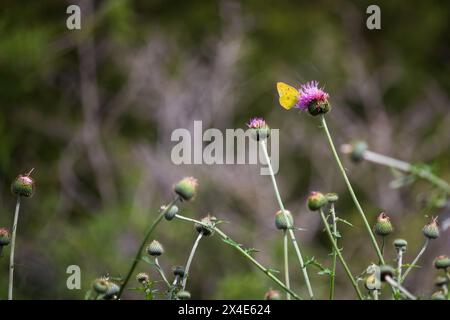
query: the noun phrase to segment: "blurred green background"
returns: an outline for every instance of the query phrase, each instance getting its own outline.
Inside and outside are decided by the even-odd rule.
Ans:
[[[180,206],[184,215],[199,218],[209,213],[231,222],[222,227],[240,243],[261,250],[254,256],[270,267],[282,270],[281,234],[273,226],[277,205],[268,176],[261,176],[257,165],[174,165],[171,161],[171,132],[177,128],[192,128],[194,120],[203,120],[203,128],[243,128],[250,117],[263,115],[272,128],[280,128],[280,168],[277,178],[286,206],[293,214],[297,225],[307,230],[297,233],[305,255],[330,266],[329,246],[318,217],[305,209],[305,199],[310,190],[339,192],[338,215],[354,224],[353,228],[341,225],[342,247],[354,274],[359,274],[377,258],[338,172],[317,119],[278,107],[275,85],[278,80],[294,84],[317,79],[329,93],[333,109],[327,120],[337,145],[360,139],[367,141],[372,150],[408,161],[429,163],[442,178],[450,181],[450,48],[450,3],[446,1],[233,1],[106,0],[102,1],[2,1],[0,24],[0,226],[11,228],[15,199],[8,189],[14,177],[35,167],[36,195],[23,201],[17,239],[15,296],[20,299],[82,299],[93,279],[107,273],[116,276],[125,275],[147,226],[154,219],[160,206],[172,198],[172,184],[184,176],[196,176],[200,184],[197,200]],[[369,163],[353,164],[344,156],[345,166],[371,222],[382,209],[391,216],[396,232],[387,241],[386,257],[392,264],[395,254],[391,244],[395,237],[407,238],[409,245],[405,258],[409,263],[425,240],[420,230],[432,215],[439,215],[444,227],[450,214],[448,202],[435,203],[436,191],[423,181],[397,189],[391,189],[392,171]],[[217,237],[201,240],[187,287],[196,299],[260,299],[274,284]],[[169,273],[171,266],[184,264],[197,234],[191,225],[179,221],[163,222],[155,234],[167,251],[159,261]],[[414,293],[427,295],[433,291],[433,258],[439,254],[450,254],[449,230],[444,230],[420,261],[424,267],[414,271],[405,285]],[[82,272],[82,290],[66,289],[66,267],[79,264]],[[68,4],[80,4],[82,29],[70,31],[66,27]],[[366,29],[366,7],[377,3],[381,9],[381,30]],[[317,297],[328,298],[328,279],[311,266],[310,271]],[[0,299],[6,299],[9,248],[5,248],[0,259]],[[339,265],[336,296],[341,299],[354,299],[353,291]],[[291,268],[293,289],[305,295],[305,287],[292,251]],[[142,263],[136,270],[149,272],[154,280],[158,275]],[[142,298],[138,293],[126,292],[125,299]]]

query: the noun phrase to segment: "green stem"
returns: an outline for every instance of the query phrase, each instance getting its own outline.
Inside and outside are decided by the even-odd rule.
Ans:
[[[286,231],[284,231],[283,239],[284,255],[284,261],[285,277],[285,281],[286,287],[290,289],[290,282],[289,271],[288,252],[288,236]],[[291,297],[289,293],[286,293],[286,296],[287,300],[291,300]]]
[[[381,239],[381,252],[382,256],[384,256],[385,240],[385,236],[382,236]],[[381,261],[381,259],[379,263],[380,264],[384,264]]]
[[[171,286],[163,270],[159,264],[159,262],[157,258],[155,256],[155,265],[158,272],[169,289]]]
[[[378,289],[373,289],[375,290],[372,290],[373,299],[376,300],[378,300],[379,299],[378,294]]]
[[[217,227],[209,225],[197,220],[186,217],[176,214],[175,217],[179,219],[202,225],[207,228],[211,230],[216,232],[222,239],[228,241],[227,243],[234,247],[237,250],[247,259],[255,265],[259,269],[271,279],[283,290],[289,294],[296,299],[301,300],[301,298],[284,284],[284,283],[274,276],[270,270],[266,268],[262,265],[247,252],[243,248],[237,244],[227,235]]]
[[[403,253],[403,249],[399,248],[401,249],[398,249],[397,258],[397,281],[398,285],[401,285],[402,277],[402,269]]]
[[[363,301],[363,297],[359,289],[358,285],[353,277],[353,276],[339,249],[334,239],[324,213],[322,209],[320,209],[320,214],[326,230],[326,232],[332,245],[340,260],[349,278],[356,292],[359,299]]]
[[[418,254],[413,261],[409,266],[405,272],[402,278],[400,283],[404,282],[405,279],[409,273],[416,264],[425,251],[429,243],[429,239],[427,238],[424,244]]]
[[[295,250],[306,284],[309,296],[312,299],[314,299],[314,294],[310,282],[307,270],[297,241],[289,218],[288,218],[280,195],[271,163],[270,158],[268,154],[265,140],[260,141],[262,148],[269,170],[274,190],[279,207],[283,214],[286,222],[290,238]]]
[[[333,246],[332,259],[332,272],[330,278],[330,288],[329,299],[332,300],[334,299],[335,276],[336,272],[337,258],[337,253]],[[337,226],[335,210],[334,203],[332,203],[331,206],[330,211],[332,219],[333,233],[333,237],[336,242],[336,244],[338,243],[337,234]]]
[[[13,291],[14,269],[14,259],[15,249],[16,237],[18,220],[20,207],[20,196],[18,196],[17,199],[15,210],[13,226],[11,242],[10,260],[10,264],[9,277],[8,296],[8,300],[13,300]]]
[[[412,300],[416,300],[417,298],[404,288],[404,287],[400,285],[393,279],[389,276],[386,276],[385,279],[391,286],[392,288],[396,288],[400,291],[408,298]]]
[[[189,270],[194,256],[199,243],[203,235],[201,231],[195,241],[189,256],[187,263],[185,267],[185,273],[182,282],[182,287],[185,291],[187,279],[189,275]]]
[[[372,230],[368,222],[364,212],[357,198],[349,180],[346,173],[335,147],[331,136],[324,116],[322,114],[321,118],[322,124],[328,140],[330,147],[335,159],[339,169],[343,177],[349,192],[356,207],[363,221],[367,231],[371,239],[372,244],[380,261],[383,265],[385,264],[384,259],[376,240]]]
[[[150,236],[156,227],[162,219],[167,211],[179,200],[179,196],[176,196],[161,212],[153,222],[148,229],[144,238],[138,250],[131,266],[123,283],[120,288],[120,290],[117,296],[117,299],[120,299],[121,296],[135,269],[137,265],[141,259],[142,252]]]

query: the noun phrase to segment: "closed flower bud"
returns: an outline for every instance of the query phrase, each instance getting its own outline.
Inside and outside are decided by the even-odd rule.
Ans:
[[[328,200],[327,199],[322,193],[313,191],[314,192],[311,192],[307,199],[307,207],[312,211],[316,211],[318,210],[327,204]]]
[[[435,280],[435,282],[434,282],[436,286],[440,287],[448,284],[449,283],[449,279],[446,277],[442,276],[438,276]]]
[[[192,177],[185,177],[174,186],[174,190],[176,194],[180,197],[182,201],[188,201],[192,200],[195,196],[197,191],[198,183],[196,179]]]
[[[195,229],[204,236],[209,236],[213,234],[215,232],[210,228],[214,227],[214,222],[216,219],[216,218],[210,215],[207,215],[207,216],[203,218],[200,221],[204,224],[196,223],[195,225]]]
[[[31,170],[28,174],[24,175],[19,175],[13,182],[11,186],[11,190],[13,194],[20,196],[28,197],[32,196],[32,195],[34,191],[34,181],[30,176],[33,170]]]
[[[182,290],[178,292],[176,296],[177,296],[178,299],[182,300],[186,300],[191,298],[191,294],[187,291],[186,290]]]
[[[370,274],[372,275],[367,276],[364,283],[367,290],[371,291],[377,289],[379,289],[377,285],[377,281],[376,276],[375,274]]]
[[[183,278],[185,274],[185,268],[182,266],[177,266],[173,268],[173,273],[175,276],[179,276],[179,277]]]
[[[285,209],[284,214],[281,210],[277,212],[275,218],[275,225],[278,230],[285,230],[289,228],[287,227],[292,227],[293,225],[293,218],[290,211]],[[287,222],[285,216],[285,214],[287,218]]]
[[[438,291],[434,293],[433,293],[431,297],[432,300],[447,300],[443,292],[442,291]]]
[[[381,281],[385,281],[386,279],[386,277],[393,277],[395,273],[395,269],[392,267],[388,265],[384,265],[380,266],[380,277]]]
[[[169,221],[173,219],[177,213],[178,213],[179,209],[176,205],[172,205],[170,209],[164,214],[165,219]]]
[[[335,193],[328,193],[324,195],[326,196],[324,197],[326,197],[328,202],[330,203],[334,203],[338,201],[339,198],[337,194]]]
[[[105,294],[108,290],[108,281],[105,279],[103,278],[99,278],[95,280],[94,281],[92,285],[92,286],[94,290],[97,294]]]
[[[163,245],[162,247],[161,243],[156,240],[153,240],[147,247],[147,253],[152,256],[159,256],[163,254],[164,252]]]
[[[393,231],[393,227],[389,217],[383,212],[377,217],[377,220],[374,227],[374,232],[378,235],[383,237],[388,235],[392,233]]]
[[[149,275],[146,273],[138,273],[136,276],[136,280],[140,283],[144,284],[148,282],[149,280]]]
[[[429,239],[435,239],[439,237],[440,231],[439,233],[439,228],[437,222],[437,216],[436,218],[432,218],[431,222],[424,227],[422,231],[426,238],[427,237]]]
[[[366,142],[362,141],[356,141],[351,144],[345,144],[341,146],[341,151],[345,154],[350,154],[350,158],[353,162],[358,163],[364,160],[364,155],[368,148],[368,146]]]
[[[270,289],[271,290],[267,291],[264,297],[264,300],[281,300],[281,295],[279,291],[278,290],[274,290]]]
[[[115,298],[115,296],[119,293],[120,289],[119,285],[116,284],[116,283],[109,281],[108,280],[107,292],[106,290],[105,296],[108,298]]]
[[[2,247],[8,245],[10,242],[10,235],[9,231],[5,228],[0,228],[0,247]]]
[[[393,243],[395,248],[398,250],[402,250],[403,252],[406,251],[407,243],[407,241],[403,239],[395,239]]]
[[[264,119],[260,118],[254,118],[250,120],[250,122],[246,125],[250,128],[251,132],[251,136],[254,140],[259,141],[261,141],[267,139],[270,135],[270,129]]]
[[[436,269],[446,269],[450,267],[450,258],[446,256],[442,255],[436,258],[434,262],[434,265]]]

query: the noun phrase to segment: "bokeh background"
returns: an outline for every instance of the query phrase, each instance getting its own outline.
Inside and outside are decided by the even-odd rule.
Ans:
[[[184,215],[199,218],[209,213],[231,222],[222,227],[243,245],[261,250],[254,256],[270,267],[282,270],[281,234],[273,227],[277,204],[268,176],[261,176],[257,165],[172,165],[170,133],[177,128],[192,128],[194,120],[202,120],[204,128],[243,128],[250,117],[263,115],[273,128],[280,128],[280,168],[277,178],[286,205],[295,217],[296,225],[307,229],[297,234],[305,255],[330,266],[329,246],[318,217],[305,209],[305,199],[310,190],[339,192],[338,215],[354,224],[353,229],[341,224],[342,246],[354,274],[360,274],[376,257],[330,153],[318,120],[292,110],[289,114],[278,106],[275,82],[283,81],[294,84],[316,79],[325,86],[334,109],[327,118],[337,146],[354,140],[366,140],[372,150],[408,161],[428,163],[443,178],[450,181],[450,49],[450,3],[446,1],[173,1],[165,0],[46,1],[2,1],[0,17],[0,226],[11,228],[15,199],[9,190],[15,176],[35,167],[36,195],[23,201],[18,231],[15,297],[23,299],[82,299],[94,278],[108,273],[117,277],[126,273],[147,225],[154,219],[160,206],[172,198],[172,184],[184,176],[194,176],[201,182],[197,199],[180,207]],[[439,215],[442,225],[450,215],[448,203],[425,181],[394,189],[389,186],[394,177],[390,169],[369,163],[354,164],[343,155],[346,168],[372,224],[381,209],[390,215],[396,230],[387,240],[386,259],[392,262],[395,256],[391,241],[400,236],[409,242],[405,260],[410,262],[424,242],[421,229],[431,215]],[[215,236],[201,241],[188,284],[194,299],[260,299],[273,283]],[[179,221],[163,222],[155,234],[167,251],[159,261],[169,273],[172,265],[184,265],[197,233],[191,225]],[[428,295],[433,291],[433,258],[439,254],[450,254],[450,230],[446,230],[431,245],[405,286],[413,292]],[[82,30],[70,32],[66,27],[66,6],[76,3],[82,7]],[[80,265],[82,272],[82,290],[66,289],[67,265]],[[366,29],[366,7],[377,3],[381,9],[381,30]],[[327,298],[328,279],[311,266],[310,273],[317,297]],[[337,297],[343,300],[355,297],[340,265],[337,280]],[[9,247],[0,259],[0,298],[6,299]],[[292,252],[291,269],[293,288],[304,295],[305,287]],[[154,280],[158,275],[143,263],[136,270],[149,272]],[[125,298],[143,298],[135,292],[126,292]]]

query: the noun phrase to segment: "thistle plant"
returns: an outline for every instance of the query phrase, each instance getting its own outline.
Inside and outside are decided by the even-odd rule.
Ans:
[[[262,149],[270,174],[273,187],[280,210],[283,214],[287,224],[287,228],[292,244],[294,247],[299,263],[301,269],[304,277],[310,299],[314,299],[314,295],[304,260],[301,252],[300,247],[296,238],[293,230],[293,226],[290,222],[283,203],[281,199],[280,193],[277,185],[274,172],[272,167],[270,158],[267,151],[267,147],[266,142],[270,134],[270,129],[263,118],[253,118],[247,125],[252,131],[252,135],[254,139],[258,141]]]

